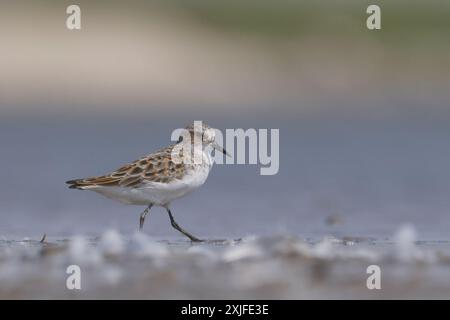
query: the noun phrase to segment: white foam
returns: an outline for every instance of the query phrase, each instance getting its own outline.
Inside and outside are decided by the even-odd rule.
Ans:
[[[264,254],[264,250],[258,246],[256,242],[248,241],[250,242],[243,243],[226,249],[222,256],[222,259],[227,262],[237,261],[243,259],[253,259],[262,257]]]
[[[97,249],[89,245],[89,244],[85,237],[81,236],[76,236],[72,238],[69,244],[68,251],[68,255],[71,260],[75,263],[90,264],[98,264],[102,262],[102,258]]]
[[[402,226],[396,234],[394,250],[387,244],[375,245],[371,242],[358,241],[349,246],[340,238],[328,237],[319,242],[307,241],[295,236],[285,235],[258,237],[253,236],[227,244],[210,242],[192,245],[186,242],[159,242],[143,233],[137,233],[128,238],[113,230],[106,231],[97,241],[81,236],[74,237],[68,242],[49,243],[42,245],[37,242],[8,241],[0,249],[0,296],[16,288],[26,288],[20,291],[25,297],[32,288],[37,278],[44,294],[59,291],[62,297],[69,292],[64,288],[65,270],[69,264],[80,264],[87,294],[103,296],[119,296],[124,292],[115,290],[135,290],[133,297],[141,297],[141,293],[149,297],[212,297],[202,295],[207,289],[221,297],[226,293],[236,292],[263,295],[270,291],[269,297],[292,297],[291,292],[297,297],[315,295],[308,288],[318,279],[323,282],[331,279],[334,286],[336,276],[345,279],[361,272],[365,275],[365,266],[372,263],[386,266],[385,272],[394,272],[397,265],[407,281],[416,271],[415,266],[417,262],[435,262],[437,266],[446,268],[450,255],[445,252],[441,253],[440,260],[433,258],[437,255],[434,246],[423,248],[416,244],[417,234],[412,226]],[[115,286],[114,290],[107,286]],[[353,271],[347,272],[348,267]]]
[[[311,249],[311,253],[316,257],[324,259],[332,258],[334,254],[333,253],[332,246],[333,242],[332,240],[328,238],[324,238],[322,241],[317,244]]]
[[[107,230],[102,236],[99,243],[99,248],[103,254],[109,255],[113,255],[117,256],[120,255],[125,252],[125,243],[121,235],[115,230]]]
[[[416,243],[417,235],[416,231],[413,225],[409,224],[403,224],[395,233],[393,239],[395,243],[396,254],[399,259],[403,261],[409,261],[413,259],[417,256],[418,251],[416,247]]]
[[[136,233],[131,237],[130,247],[133,253],[139,256],[145,257],[156,258],[164,258],[169,255],[169,251],[168,247],[161,244],[155,241],[146,235],[142,233]]]

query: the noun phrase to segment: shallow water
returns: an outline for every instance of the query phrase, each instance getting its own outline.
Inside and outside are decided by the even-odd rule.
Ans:
[[[56,298],[79,299],[85,298],[186,299],[239,299],[368,298],[450,298],[450,242],[418,242],[409,238],[386,241],[348,237],[344,238],[304,239],[288,236],[255,237],[233,240],[209,240],[200,244],[193,244],[182,239],[160,240],[141,234],[126,236],[110,229],[99,238],[77,237],[69,239],[47,239],[44,244],[36,240],[0,241],[0,298],[24,298],[41,299]],[[74,264],[81,268],[81,290],[66,289],[67,267]],[[367,290],[366,281],[369,276],[366,272],[368,265],[379,265],[381,272],[381,290]]]
[[[136,236],[139,214],[144,208],[119,204],[94,193],[67,189],[64,180],[100,174],[167,144],[171,129],[184,123],[104,120],[64,122],[41,120],[26,122],[3,122],[0,127],[2,182],[0,190],[0,298],[333,298],[450,298],[450,211],[450,146],[450,126],[445,122],[392,123],[335,121],[331,123],[277,120],[251,122],[253,128],[280,128],[280,172],[274,176],[260,176],[258,166],[219,165],[214,167],[206,184],[191,195],[174,203],[171,208],[178,223],[198,237],[210,240],[205,243],[192,245],[171,228],[167,215],[161,208],[153,208],[147,218],[143,236]],[[79,264],[82,270],[82,290],[66,290],[66,269],[69,264]],[[381,290],[366,289],[367,265],[378,264],[382,271]],[[233,123],[233,127],[250,127],[248,123]],[[229,123],[212,123],[220,128],[230,127]],[[48,236],[44,244],[38,242],[45,232]]]
[[[295,234],[304,237],[318,237],[328,234],[337,236],[352,235],[382,239],[391,235],[404,223],[411,223],[417,228],[420,240],[450,240],[450,171],[447,166],[450,161],[450,127],[447,122],[386,122],[346,120],[320,121],[256,120],[233,123],[233,127],[280,128],[280,171],[275,176],[260,176],[258,165],[216,165],[204,186],[187,197],[172,203],[172,211],[179,224],[195,235],[210,238],[237,238],[252,234],[269,235],[276,233]],[[138,206],[127,206],[107,199],[95,193],[68,189],[64,182],[69,179],[102,174],[169,143],[171,130],[184,121],[168,121],[100,119],[71,121],[34,119],[33,121],[3,121],[0,126],[0,143],[3,152],[0,161],[2,180],[9,182],[0,184],[0,235],[8,238],[39,237],[44,233],[62,238],[75,234],[98,235],[111,227],[129,235],[138,228],[139,213],[145,208]],[[154,207],[147,219],[145,231],[153,236],[164,238],[178,235],[170,226],[167,215],[163,209]],[[212,124],[223,129],[231,125],[211,120]]]

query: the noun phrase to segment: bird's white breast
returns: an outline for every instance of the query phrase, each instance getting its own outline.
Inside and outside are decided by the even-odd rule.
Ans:
[[[137,188],[121,187],[101,187],[90,189],[110,198],[115,199],[124,203],[130,204],[149,205],[150,203],[161,206],[165,206],[174,200],[184,196],[188,194],[199,187],[204,184],[209,174],[212,164],[211,156],[209,152],[202,152],[202,164],[196,165],[186,170],[185,175],[180,179],[175,179],[168,183],[153,182],[149,181],[143,185]]]

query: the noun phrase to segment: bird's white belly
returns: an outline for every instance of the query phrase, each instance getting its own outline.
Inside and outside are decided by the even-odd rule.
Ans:
[[[208,176],[210,170],[210,166],[199,166],[194,169],[187,171],[185,176],[179,180],[178,179],[174,180],[169,183],[149,182],[137,188],[121,187],[99,187],[90,189],[110,198],[115,199],[126,204],[147,205],[152,204],[161,206],[165,206],[174,200],[182,197],[204,184]]]

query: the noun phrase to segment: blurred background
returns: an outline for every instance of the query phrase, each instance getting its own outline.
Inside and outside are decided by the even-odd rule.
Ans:
[[[384,238],[391,235],[398,226],[406,222],[413,224],[423,239],[449,239],[450,219],[450,1],[276,1],[258,0],[236,1],[179,0],[157,1],[34,1],[2,1],[0,5],[0,175],[0,237],[37,237],[45,233],[55,236],[75,234],[97,234],[111,227],[129,234],[137,229],[140,207],[122,205],[93,193],[68,190],[63,182],[69,179],[99,175],[168,144],[173,129],[183,127],[194,120],[202,120],[217,128],[280,128],[280,172],[274,176],[259,176],[259,166],[216,165],[203,188],[173,204],[173,212],[179,223],[194,234],[205,237],[238,237],[250,234],[292,233],[307,237],[319,237],[330,234]],[[146,222],[146,232],[157,237],[178,237],[163,210],[155,208]],[[372,32],[366,28],[366,9],[370,3],[381,6],[382,30]],[[66,7],[77,3],[81,8],[82,30],[72,32],[66,28]]]

